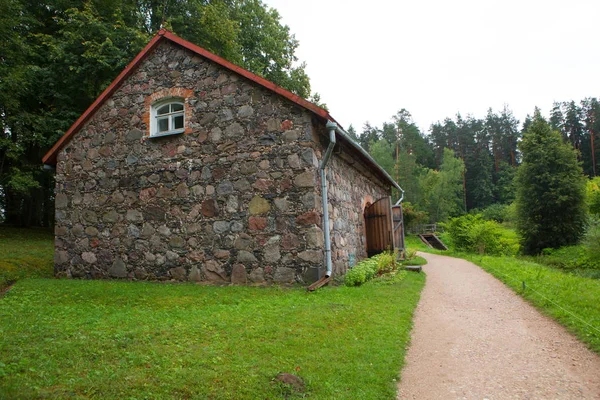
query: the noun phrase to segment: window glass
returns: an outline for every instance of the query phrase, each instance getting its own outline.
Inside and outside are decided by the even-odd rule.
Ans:
[[[158,132],[165,132],[169,130],[168,127],[168,118],[160,118],[162,119],[158,119],[157,124],[158,122]]]
[[[157,109],[157,114],[160,115],[169,113],[169,104],[162,106]]]
[[[176,104],[171,104],[172,110],[171,108],[171,112],[182,111],[184,108],[182,104],[180,104],[174,103]]]
[[[184,119],[183,115],[178,115],[173,117],[173,129],[183,129],[184,125]]]

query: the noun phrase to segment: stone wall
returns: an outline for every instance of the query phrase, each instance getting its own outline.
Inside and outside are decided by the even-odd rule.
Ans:
[[[332,246],[333,275],[344,274],[350,266],[355,265],[358,260],[367,257],[366,248],[366,236],[364,214],[365,206],[391,194],[390,184],[385,184],[377,177],[373,175],[365,165],[360,162],[356,156],[349,155],[347,146],[343,146],[343,150],[338,149],[329,161],[327,173],[329,210],[330,216],[330,230]],[[320,185],[318,190],[320,196]]]
[[[244,283],[270,281],[289,282],[315,279],[323,258],[319,198],[316,192],[318,165],[316,154],[320,147],[315,141],[311,113],[242,77],[171,43],[163,43],[153,52],[81,129],[58,155],[56,178],[56,242],[55,267],[57,275],[82,278],[166,279]],[[148,138],[148,106],[163,95],[184,97],[186,110],[186,131],[182,134],[160,138]],[[338,183],[332,186],[332,204],[335,215],[349,218],[347,223],[334,222],[337,261],[359,247],[358,239],[346,237],[345,243],[338,237],[353,230],[347,225],[358,219],[355,212],[341,205],[347,196],[342,189],[357,178],[335,162],[331,172]],[[360,202],[357,186],[349,195],[354,205]]]

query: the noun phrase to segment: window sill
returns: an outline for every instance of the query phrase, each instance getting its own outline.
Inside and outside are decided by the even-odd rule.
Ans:
[[[160,133],[161,134],[154,134],[147,137],[147,139],[161,138],[162,137],[178,135],[183,134],[185,131],[185,129],[180,129],[178,130],[172,131]]]

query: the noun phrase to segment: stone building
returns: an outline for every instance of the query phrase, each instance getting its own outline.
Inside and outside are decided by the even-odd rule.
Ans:
[[[55,274],[80,278],[106,278],[202,280],[242,283],[283,282],[312,282],[326,274],[342,274],[359,259],[380,248],[401,246],[400,222],[392,223],[391,188],[400,186],[344,133],[327,111],[199,47],[163,30],[154,38],[49,151],[42,162],[56,167]],[[325,169],[328,208],[323,213],[321,163],[328,157]],[[323,232],[327,217],[328,213],[330,236]],[[328,269],[327,254],[332,258]]]

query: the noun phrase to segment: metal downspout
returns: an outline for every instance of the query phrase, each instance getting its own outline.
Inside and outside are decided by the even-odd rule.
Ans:
[[[321,188],[322,196],[323,220],[324,241],[325,251],[325,258],[326,270],[325,277],[329,278],[332,274],[332,268],[331,245],[329,223],[328,202],[327,183],[325,170],[336,143],[335,131],[339,128],[335,122],[328,121],[326,127],[329,131],[329,137],[330,141],[325,154],[320,165]]]

